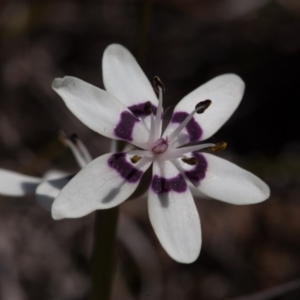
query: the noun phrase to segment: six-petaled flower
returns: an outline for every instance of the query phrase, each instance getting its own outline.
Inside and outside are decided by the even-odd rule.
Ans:
[[[125,141],[135,146],[134,150],[105,154],[95,159],[80,171],[62,190],[54,202],[52,208],[52,215],[54,219],[81,217],[97,209],[107,209],[123,203],[137,188],[145,171],[152,165],[152,179],[148,193],[148,206],[150,221],[159,240],[170,256],[177,261],[187,263],[193,262],[199,255],[201,244],[201,233],[199,216],[190,190],[187,183],[189,181],[204,194],[216,199],[235,204],[259,203],[269,197],[269,187],[254,175],[225,160],[199,150],[219,148],[220,145],[199,143],[213,135],[227,120],[238,106],[244,91],[244,82],[235,74],[226,74],[215,78],[195,90],[182,99],[175,108],[169,124],[162,132],[163,109],[162,104],[164,88],[159,78],[155,77],[154,86],[158,94],[158,98],[147,78],[129,51],[122,46],[114,44],[105,49],[103,60],[103,78],[106,91],[73,77],[56,78],[53,83],[53,88],[62,98],[69,109],[86,125],[93,130],[109,138]]]

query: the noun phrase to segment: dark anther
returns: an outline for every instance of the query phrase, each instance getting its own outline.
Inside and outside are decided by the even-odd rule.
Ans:
[[[66,133],[62,130],[61,129],[58,133],[58,137],[57,137],[60,143],[62,143],[63,146],[68,147],[67,143],[66,142],[67,138],[68,140]]]
[[[165,92],[165,87],[161,80],[158,76],[154,76],[153,80],[154,88],[156,92],[159,92],[159,89],[162,89],[162,92]]]
[[[152,103],[149,101],[148,100],[145,104],[144,108],[144,112],[148,115],[150,115],[152,112]]]
[[[75,133],[73,133],[70,137],[69,139],[75,144],[75,142],[76,144],[79,138],[77,134]]]
[[[131,162],[134,163],[138,163],[136,162],[140,161],[141,158],[143,158],[137,155],[135,155],[131,158]]]
[[[196,165],[197,164],[197,160],[196,157],[192,157],[190,158],[182,158],[181,160],[186,163],[190,165]]]
[[[195,107],[196,110],[198,114],[201,114],[211,105],[212,101],[208,99],[203,101],[202,101],[198,103]]]
[[[208,150],[212,152],[220,151],[224,150],[227,146],[227,143],[225,142],[219,142],[221,143],[217,143],[215,146],[209,147],[208,146]]]

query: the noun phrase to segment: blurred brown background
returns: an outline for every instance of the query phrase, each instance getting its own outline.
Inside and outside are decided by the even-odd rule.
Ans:
[[[229,147],[221,155],[258,175],[271,186],[271,198],[262,204],[240,207],[206,199],[197,199],[203,234],[203,246],[199,259],[191,265],[182,265],[171,260],[160,246],[153,232],[148,219],[145,199],[131,201],[122,206],[123,215],[130,216],[137,228],[143,232],[145,241],[133,238],[137,248],[143,243],[149,242],[153,245],[160,270],[147,269],[142,260],[138,262],[122,241],[138,235],[130,228],[120,236],[118,259],[119,273],[115,288],[115,299],[213,300],[230,299],[268,289],[300,278],[300,154],[299,119],[300,93],[300,2],[296,0],[187,0],[141,1],[137,0],[41,1],[17,1],[1,0],[0,5],[0,167],[39,177],[52,167],[74,172],[78,170],[70,152],[57,141],[58,130],[63,129],[69,134],[76,132],[88,147],[94,158],[109,151],[109,141],[90,130],[74,117],[51,88],[53,78],[71,74],[102,88],[101,62],[103,50],[111,43],[121,43],[133,52],[149,77],[160,76],[166,86],[165,107],[175,105],[183,96],[214,76],[228,72],[238,73],[247,84],[243,101],[233,116],[210,141],[228,141]],[[92,240],[93,215],[73,220],[53,221],[49,214],[37,206],[33,197],[19,198],[0,197],[0,300],[50,299],[87,299],[89,291],[89,262]],[[300,299],[300,288],[296,286],[290,290],[271,297],[254,299]],[[155,291],[148,286],[145,293],[143,287],[153,276],[156,280]],[[143,267],[150,278],[142,276]]]

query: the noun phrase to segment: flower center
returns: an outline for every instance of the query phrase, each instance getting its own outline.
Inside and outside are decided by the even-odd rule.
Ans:
[[[155,143],[152,149],[152,152],[155,154],[161,154],[165,152],[166,152],[166,149],[167,151],[169,145],[168,144],[168,140],[163,138],[159,138]]]
[[[172,156],[179,157],[183,154],[188,152],[188,150],[193,149],[198,149],[210,147],[215,145],[214,144],[204,145],[203,146],[197,145],[193,147],[178,148],[178,149],[174,147],[174,141],[180,133],[192,119],[195,114],[201,114],[211,105],[212,101],[208,99],[200,102],[196,105],[194,110],[189,114],[185,118],[175,130],[168,136],[161,137],[162,129],[162,122],[163,110],[162,106],[163,98],[163,93],[165,89],[163,84],[159,77],[155,76],[154,79],[154,87],[158,94],[158,106],[155,115],[155,117],[152,109],[150,101],[145,104],[144,110],[146,114],[150,114],[151,118],[150,132],[149,136],[148,145],[149,148],[147,149],[150,156],[154,155],[161,155],[160,158],[170,159]]]

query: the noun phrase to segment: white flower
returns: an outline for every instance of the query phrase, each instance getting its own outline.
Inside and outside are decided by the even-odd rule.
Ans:
[[[0,169],[0,194],[6,196],[19,197],[27,195],[34,194],[37,186],[41,183],[42,179],[41,178],[25,175],[12,171],[4,169]]]
[[[162,135],[162,120],[163,112],[162,105],[163,85],[156,76],[154,85],[158,92],[158,100],[150,83],[132,55],[123,46],[114,44],[105,49],[103,60],[103,75],[106,91],[73,77],[56,78],[53,83],[53,88],[62,98],[69,109],[85,124],[93,130],[111,139],[123,140],[136,146],[136,150],[105,154],[95,159],[85,167],[62,189],[52,206],[52,215],[54,219],[81,217],[97,209],[108,209],[125,201],[136,189],[145,171],[152,165],[152,180],[148,194],[148,206],[150,221],[159,240],[170,256],[178,262],[189,263],[194,261],[199,255],[201,244],[201,233],[199,216],[191,193],[186,182],[189,181],[203,193],[216,199],[235,204],[259,203],[269,197],[269,187],[254,175],[225,160],[207,153],[198,153],[202,149],[218,147],[221,145],[197,143],[212,136],[227,120],[238,106],[244,91],[244,82],[235,74],[226,74],[215,78],[195,90],[181,100],[175,108],[170,122]]]
[[[70,181],[74,174],[70,174],[60,171],[52,170],[45,174],[42,182],[37,186],[36,191],[36,200],[39,205],[46,210],[51,210],[53,202],[63,187]],[[92,159],[90,153],[80,139],[74,133],[69,139],[62,131],[59,136],[61,142],[71,150],[78,165],[80,169],[86,166]]]
[[[62,188],[69,182],[73,175],[60,170],[53,169],[44,174],[43,178],[35,177],[22,174],[13,171],[2,169],[0,167],[0,195],[18,197],[35,194],[37,203],[46,210],[50,211],[55,198],[56,198]],[[75,134],[71,138],[67,138],[64,133],[60,133],[60,138],[63,143],[70,148],[80,168],[82,168],[88,164],[92,159],[86,147]]]

